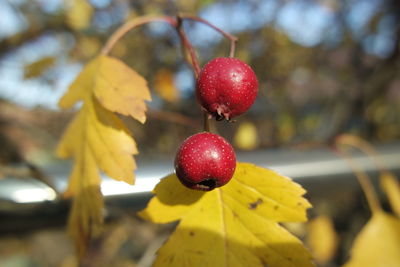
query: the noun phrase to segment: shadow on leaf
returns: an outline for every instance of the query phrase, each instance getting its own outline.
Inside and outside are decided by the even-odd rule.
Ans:
[[[267,229],[259,229],[260,234],[256,233],[247,232],[244,237],[222,235],[202,228],[180,228],[178,227],[165,244],[158,251],[154,266],[189,266],[193,267],[200,266],[243,266],[262,267],[266,266],[271,267],[293,267],[314,266],[311,260],[311,256],[299,240],[292,236],[284,229],[278,232],[262,233]],[[264,241],[268,241],[267,245]]]
[[[175,174],[171,174],[161,180],[159,184],[155,187],[154,191],[156,192],[157,197],[159,201],[166,205],[190,205],[198,201],[206,192],[189,189],[182,185],[178,179]],[[164,190],[157,190],[161,188]]]
[[[68,222],[68,230],[69,234],[74,241],[77,249],[79,257],[83,257],[86,251],[87,246],[92,239],[99,236],[102,231],[103,219],[103,211],[104,205],[99,186],[89,186],[74,196]]]

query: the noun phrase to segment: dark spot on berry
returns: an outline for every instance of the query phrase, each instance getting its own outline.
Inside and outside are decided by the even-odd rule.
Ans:
[[[197,184],[201,187],[203,187],[209,190],[210,190],[214,189],[217,185],[216,180],[214,179],[208,179],[204,180]]]

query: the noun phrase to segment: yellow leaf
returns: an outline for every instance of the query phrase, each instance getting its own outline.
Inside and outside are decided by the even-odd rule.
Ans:
[[[313,256],[318,263],[324,264],[330,261],[334,256],[337,248],[338,242],[338,237],[334,228],[333,223],[330,217],[323,215],[321,215],[309,222],[307,226],[308,230],[308,234],[307,241]]]
[[[145,79],[118,59],[105,56],[98,57],[98,72],[95,79],[94,93],[101,104],[108,110],[125,115],[129,115],[143,123],[144,123],[146,119],[145,115],[146,107],[145,100],[151,101],[150,93]]]
[[[89,102],[92,95],[94,86],[97,73],[98,65],[98,58],[91,61],[86,65],[73,82],[70,86],[68,90],[62,97],[59,101],[58,105],[62,108],[70,108],[74,106],[78,101],[82,101],[85,99],[89,99]]]
[[[115,114],[105,109],[93,98],[92,101],[86,101],[84,105],[66,131],[57,149],[57,153],[61,158],[71,157],[75,157],[75,164],[80,164],[78,160],[81,154],[89,153],[93,156],[95,165],[102,170],[109,176],[117,180],[121,180],[131,184],[133,183],[133,170],[137,167],[132,155],[137,154],[136,144],[129,134],[122,122]],[[71,189],[71,183],[70,188],[73,192],[77,191],[74,187]]]
[[[392,173],[385,171],[381,173],[380,180],[381,186],[385,192],[388,198],[393,211],[396,215],[400,217],[400,185],[398,181]]]
[[[68,220],[68,232],[75,242],[79,256],[82,257],[85,253],[87,245],[92,238],[99,236],[102,230],[103,222],[103,208],[104,206],[102,197],[99,186],[86,188],[74,198]],[[90,175],[90,170],[85,170],[82,174],[89,172]],[[78,177],[82,179],[82,176]]]
[[[173,74],[170,71],[166,69],[162,69],[158,71],[157,72],[155,76],[155,82],[154,86],[155,90],[159,95],[161,98],[165,100],[173,103],[179,100],[180,97],[179,92],[175,85],[173,78]]]
[[[80,52],[84,58],[90,58],[97,54],[100,51],[102,44],[100,40],[94,37],[82,36],[81,37],[78,41],[77,46]]]
[[[110,79],[114,82],[110,84],[115,95],[109,93],[106,97],[110,100],[129,96],[128,90],[133,90],[137,88],[126,86],[121,80],[120,73],[115,75],[118,80],[113,80],[111,68],[118,72],[122,63],[114,59],[103,56],[95,59],[86,66],[71,85],[67,93],[60,99],[59,106],[66,108],[72,107],[78,101],[83,101],[83,105],[65,132],[58,146],[57,151],[58,156],[64,158],[72,157],[74,161],[74,166],[70,179],[66,195],[75,197],[70,214],[69,223],[69,232],[76,242],[79,251],[82,256],[88,241],[99,232],[103,221],[102,212],[103,202],[100,190],[99,170],[103,172],[112,178],[133,184],[136,165],[133,155],[138,153],[136,144],[121,119],[111,111],[118,111],[122,113],[124,108],[108,110],[109,102],[105,102],[101,105],[95,95],[97,91],[101,93],[108,90],[105,80]],[[138,117],[143,121],[144,115],[143,106],[145,101],[133,99],[130,109],[137,111],[133,116]],[[136,96],[144,93],[132,92],[130,96]],[[131,71],[124,70],[125,74],[132,75]],[[129,77],[128,82],[132,82]]]
[[[82,256],[91,237],[95,236],[99,233],[103,220],[102,212],[103,206],[103,201],[100,192],[100,179],[94,156],[90,149],[89,144],[84,139],[85,133],[83,129],[79,129],[80,123],[84,123],[86,118],[85,113],[81,111],[70,125],[58,148],[58,155],[64,157],[75,157],[74,167],[70,177],[69,188],[66,193],[75,195],[68,222],[69,233],[74,239],[76,243],[78,252]]]
[[[346,267],[364,267],[368,266],[379,267],[396,267],[400,266],[400,219],[381,211],[379,211],[374,213],[371,219],[355,239],[351,252],[351,260],[344,265]]]
[[[61,157],[74,157],[74,166],[70,179],[66,195],[71,195],[75,197],[70,214],[68,226],[70,235],[74,238],[80,255],[82,256],[91,237],[95,237],[100,231],[103,220],[103,202],[100,190],[100,184],[99,169],[103,170],[107,175],[115,179],[124,181],[129,183],[133,183],[133,171],[136,167],[132,154],[137,153],[135,142],[129,135],[119,118],[111,112],[106,110],[94,99],[91,101],[87,101],[71,123],[62,138],[57,150],[57,154]]]
[[[67,22],[73,29],[78,30],[84,29],[90,26],[92,16],[93,12],[93,7],[85,0],[66,0],[66,4],[68,9],[67,12],[66,16],[67,18]]]
[[[45,57],[26,66],[25,65],[24,78],[26,79],[33,78],[41,76],[44,72],[53,66],[55,62],[55,58],[53,57]]]
[[[270,170],[245,163],[238,163],[236,171],[232,179],[227,185],[209,192],[203,192],[191,190],[181,185],[176,176],[172,174],[163,179],[155,188],[155,196],[151,200],[147,208],[138,214],[143,218],[158,223],[165,223],[180,220],[178,227],[158,253],[155,266],[253,266],[281,266],[313,266],[310,260],[310,255],[299,240],[278,224],[281,222],[306,220],[306,209],[311,206],[302,196],[306,191],[289,179]]]
[[[234,138],[234,142],[237,147],[244,150],[251,150],[257,147],[259,142],[258,138],[257,129],[253,123],[249,122],[244,122],[239,125],[239,127]]]
[[[67,93],[59,100],[59,106],[63,108],[70,108],[78,101],[80,101],[94,94],[103,107],[111,111],[125,115],[129,115],[143,123],[146,121],[145,111],[147,110],[145,100],[151,101],[150,93],[145,79],[119,60],[108,56],[99,56],[87,64],[70,87]]]
[[[294,120],[292,116],[288,113],[284,113],[279,116],[277,123],[278,124],[278,128],[279,140],[282,142],[288,142],[295,136],[296,132],[296,130]]]

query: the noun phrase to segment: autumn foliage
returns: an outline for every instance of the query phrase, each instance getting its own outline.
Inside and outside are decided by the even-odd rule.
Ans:
[[[71,196],[75,196],[69,220],[69,232],[76,242],[82,256],[90,238],[99,235],[103,220],[103,202],[100,190],[100,170],[112,178],[132,184],[134,183],[134,172],[136,165],[133,155],[138,153],[135,141],[120,118],[115,113],[131,116],[144,124],[146,107],[145,100],[150,100],[150,94],[145,81],[141,76],[117,59],[106,56],[100,56],[90,62],[71,85],[68,92],[60,99],[59,105],[63,108],[70,108],[78,102],[83,102],[79,111],[66,130],[56,152],[61,158],[74,158],[74,167],[71,174],[68,188],[65,194]]]
[[[279,267],[292,266],[314,266],[312,257],[301,241],[280,224],[286,222],[307,222],[307,210],[312,206],[304,197],[305,191],[301,186],[290,179],[270,170],[248,163],[238,163],[232,180],[226,185],[208,192],[190,190],[181,184],[175,174],[171,174],[161,180],[154,190],[154,195],[146,209],[138,213],[142,218],[154,223],[166,223],[178,221],[178,225],[167,241],[158,251],[154,266],[275,266]],[[108,55],[114,44],[127,32],[137,26],[155,21],[166,22],[174,28],[179,36],[189,63],[193,66],[195,77],[199,72],[199,66],[195,52],[180,25],[182,19],[190,19],[207,25],[215,29],[216,27],[199,18],[189,16],[176,18],[168,17],[143,17],[128,22],[116,31],[103,48],[102,53],[93,59],[86,65],[59,102],[60,108],[71,108],[80,103],[78,111],[66,130],[58,146],[57,153],[61,158],[73,158],[74,165],[70,175],[69,186],[64,196],[74,198],[69,218],[69,233],[75,241],[80,257],[84,256],[87,247],[91,239],[100,235],[103,223],[103,199],[100,191],[101,175],[104,174],[116,180],[134,184],[134,172],[137,166],[134,157],[138,152],[135,140],[120,116],[128,116],[142,123],[146,121],[146,102],[152,99],[145,79],[120,60]],[[399,192],[393,189],[397,180],[389,178],[382,178],[383,186],[387,191],[397,216],[388,214],[367,194],[373,214],[371,220],[357,238],[352,251],[352,257],[346,266],[366,266],[373,261],[376,266],[395,266],[399,261],[396,248],[400,247]],[[236,38],[217,28],[217,30],[231,41],[231,56],[234,52]],[[386,250],[383,243],[374,242],[379,236],[384,236],[392,246]],[[376,259],[363,258],[367,255],[376,255]],[[382,250],[383,254],[375,253]]]
[[[310,254],[298,239],[281,226],[280,222],[296,222],[306,221],[306,210],[312,206],[301,196],[306,192],[303,188],[289,179],[274,172],[248,163],[239,163],[234,176],[230,182],[226,185],[208,192],[199,192],[188,189],[180,184],[176,176],[172,174],[162,180],[156,187],[154,191],[155,196],[144,211],[140,212],[141,217],[155,223],[165,223],[180,220],[179,225],[169,239],[159,251],[157,259],[154,266],[201,266],[234,266],[296,266],[312,266]]]

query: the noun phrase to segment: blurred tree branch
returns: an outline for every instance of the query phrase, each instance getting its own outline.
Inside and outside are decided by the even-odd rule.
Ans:
[[[39,38],[45,34],[52,33],[68,32],[72,34],[76,34],[70,27],[66,22],[65,17],[60,15],[56,16],[42,15],[46,18],[39,22],[36,17],[30,16],[27,17],[28,21],[27,23],[29,26],[27,30],[6,38],[0,41],[0,57],[4,56],[5,54],[9,53],[23,45]]]

